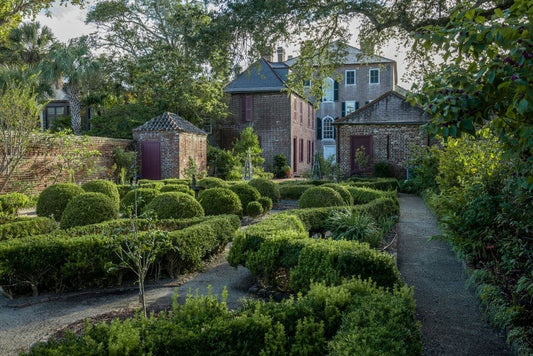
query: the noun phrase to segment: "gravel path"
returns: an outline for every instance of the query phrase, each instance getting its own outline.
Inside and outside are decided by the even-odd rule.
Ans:
[[[397,230],[399,235],[398,260],[400,270],[406,283],[414,287],[417,315],[422,324],[422,330],[425,346],[425,355],[470,355],[474,356],[489,355],[503,356],[511,354],[503,338],[482,319],[479,303],[475,297],[465,289],[466,272],[461,263],[457,261],[449,246],[439,241],[428,241],[429,237],[440,234],[435,218],[427,208],[421,198],[415,196],[400,194],[401,215]]]

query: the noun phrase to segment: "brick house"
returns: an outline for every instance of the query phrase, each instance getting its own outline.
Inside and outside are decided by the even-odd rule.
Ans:
[[[395,91],[389,91],[373,101],[334,123],[338,131],[337,144],[337,160],[342,170],[346,176],[366,172],[374,163],[386,162],[392,165],[398,178],[402,178],[406,176],[407,163],[412,145],[424,146],[430,144],[429,135],[420,127],[428,122],[429,116],[420,107],[414,106],[407,102],[405,96]],[[367,167],[359,167],[355,158],[357,149],[363,149],[369,160]]]
[[[133,130],[133,138],[135,142],[139,160],[141,177],[149,179],[184,178],[184,169],[188,167],[189,157],[195,160],[199,171],[206,170],[207,166],[207,133],[198,128],[188,121],[173,113],[166,112],[150,120]]]
[[[253,64],[227,85],[224,91],[228,96],[230,115],[227,121],[219,125],[213,136],[212,140],[222,148],[230,149],[242,130],[249,126],[253,127],[258,136],[265,160],[266,167],[272,167],[275,155],[282,154],[286,156],[290,165],[293,175],[298,176],[311,169],[315,147],[315,129],[314,110],[312,104],[302,96],[294,93],[288,95],[286,91],[286,81],[289,71],[289,66],[283,62],[284,58],[280,57],[276,63],[264,58]]]
[[[385,57],[365,55],[360,49],[347,45],[347,52],[342,65],[336,69],[338,81],[333,78],[325,78],[323,85],[324,93],[319,108],[316,112],[316,137],[317,149],[325,158],[336,155],[336,134],[333,123],[337,120],[347,115],[384,94],[394,89],[397,82],[397,73],[396,62]],[[293,66],[299,58],[292,58],[284,62],[289,66]],[[310,86],[312,81],[307,81],[303,86]]]

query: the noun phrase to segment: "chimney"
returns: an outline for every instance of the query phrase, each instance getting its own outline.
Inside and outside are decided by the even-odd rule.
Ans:
[[[280,47],[277,48],[277,62],[284,62],[285,60],[285,52],[284,48],[280,46]]]

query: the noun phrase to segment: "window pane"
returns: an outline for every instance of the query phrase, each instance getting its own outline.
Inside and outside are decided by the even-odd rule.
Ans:
[[[333,119],[331,118],[324,118],[323,121],[323,139],[333,139],[333,128],[334,130],[332,123],[333,123]]]
[[[355,101],[346,101],[345,106],[346,109],[344,110],[346,111],[345,114],[347,115],[352,112],[356,110],[356,105]]]
[[[370,83],[375,84],[379,83],[379,69],[371,69],[370,72]]]
[[[355,70],[349,70],[345,72],[346,74],[346,80],[345,84],[348,85],[354,85],[355,83]]]
[[[333,79],[329,78],[324,79],[323,88],[323,96],[322,101],[327,102],[333,102],[334,100],[334,83]]]
[[[65,113],[65,108],[63,107],[56,107],[56,114],[57,116],[64,115]]]

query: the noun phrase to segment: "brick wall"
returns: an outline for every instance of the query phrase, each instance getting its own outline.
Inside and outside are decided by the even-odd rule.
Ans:
[[[35,194],[43,190],[49,185],[54,183],[55,172],[57,172],[58,155],[65,155],[65,145],[51,139],[51,136],[42,136],[38,143],[33,146],[23,158],[15,172],[11,177],[2,193],[13,191],[22,191],[28,193]],[[89,143],[89,149],[100,151],[101,156],[93,158],[95,169],[87,176],[82,172],[76,172],[75,176],[77,183],[83,183],[92,179],[101,178],[109,178],[111,175],[111,168],[113,164],[113,151],[115,147],[127,148],[132,141],[128,140],[97,137],[88,137]],[[68,173],[64,172],[57,180],[59,182],[64,182],[68,180]],[[0,177],[0,184],[4,183],[4,177]],[[72,150],[76,149],[75,145]]]
[[[207,136],[189,133],[181,132],[179,139],[179,152],[182,152],[179,156],[179,169],[180,171],[179,178],[184,178],[184,169],[186,169],[188,165],[189,157],[192,157],[196,162],[199,171],[207,170]]]
[[[312,166],[315,142],[315,125],[316,123],[313,106],[307,100],[295,95],[291,95],[291,126],[292,150],[290,160],[292,175],[299,176],[310,171]],[[296,152],[296,171],[294,162],[295,138],[297,143]]]

